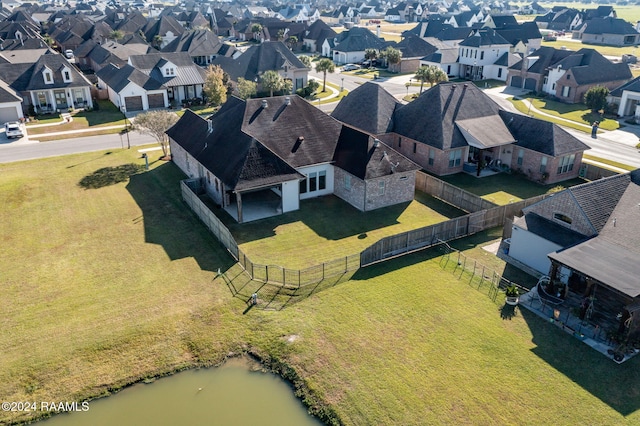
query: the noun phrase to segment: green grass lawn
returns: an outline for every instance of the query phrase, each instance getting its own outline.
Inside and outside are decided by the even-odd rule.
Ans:
[[[576,51],[585,48],[593,49],[606,56],[615,56],[620,57],[625,54],[640,54],[640,52],[632,46],[621,47],[582,43],[578,40],[564,39],[553,41],[542,41],[542,46],[553,47],[557,49],[561,49],[564,47],[569,50]]]
[[[246,224],[238,224],[225,214],[223,218],[241,248],[254,263],[269,264],[277,258],[280,265],[289,268],[304,268],[349,255],[357,254],[383,237],[426,226],[465,214],[464,212],[425,194],[418,192],[414,201],[363,213],[337,197],[331,196],[302,200],[300,210]]]
[[[29,135],[36,135],[54,132],[58,132],[72,130],[95,128],[118,125],[124,128],[125,124],[124,114],[109,101],[99,101],[99,109],[95,109],[91,111],[79,111],[73,114],[73,121],[61,125],[32,128],[28,130]],[[36,124],[43,124],[43,120],[39,120]],[[55,122],[60,120],[51,120]]]
[[[0,165],[0,230],[3,240],[0,277],[2,324],[0,331],[0,391],[3,401],[69,401],[104,394],[131,382],[182,368],[219,363],[228,353],[246,350],[285,363],[306,383],[307,396],[321,399],[346,425],[503,424],[555,425],[562,424],[632,425],[640,423],[640,357],[618,365],[546,322],[519,309],[514,317],[503,316],[500,297],[496,303],[454,271],[455,262],[444,262],[439,249],[424,251],[362,269],[343,283],[323,286],[323,290],[280,311],[249,310],[241,297],[233,297],[223,279],[214,277],[218,267],[239,284],[252,285],[180,199],[178,182],[184,175],[172,164],[154,160],[146,173],[136,150],[113,150]],[[501,261],[479,250],[501,234],[497,229],[455,242],[457,246],[506,275],[510,273]],[[32,419],[28,414],[0,412],[0,423]],[[258,228],[256,238],[268,238]]]
[[[477,178],[465,173],[459,173],[452,175],[439,177],[441,180],[464,189],[498,205],[503,205],[551,192],[555,192],[582,183],[586,182],[581,179],[574,179],[559,183],[550,185],[541,185],[531,181],[521,176],[505,174],[503,173],[481,178]]]
[[[526,99],[532,102],[533,106],[539,110],[561,118],[590,126],[595,121],[600,121],[600,128],[607,130],[615,130],[621,127],[618,122],[614,119],[604,117],[598,113],[594,113],[583,104],[568,104],[544,98],[531,97],[527,96]]]

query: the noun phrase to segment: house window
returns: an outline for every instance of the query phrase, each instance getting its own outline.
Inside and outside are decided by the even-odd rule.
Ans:
[[[398,146],[400,149],[401,145],[402,139],[401,137],[398,137]]]
[[[498,68],[498,78],[501,78],[502,74],[502,68]]]
[[[459,150],[454,150],[450,151],[449,156],[449,167],[456,167],[460,165],[461,159],[462,150],[458,149]]]
[[[434,165],[434,161],[435,153],[434,149],[432,149],[430,148],[429,150],[428,165],[432,166]]]
[[[37,92],[37,96],[38,100],[40,106],[46,106],[47,104],[46,96],[45,92]]]
[[[344,178],[344,188],[349,191],[351,190],[351,176],[349,175],[345,175]]]
[[[70,75],[69,71],[64,71],[64,79],[65,81],[69,81],[70,79]]]
[[[572,223],[572,219],[569,217],[561,213],[554,213],[553,218],[554,216],[554,219],[561,221],[565,223],[570,224]]]
[[[413,145],[413,153],[416,153],[417,151],[417,143],[414,142]]]
[[[544,76],[543,83],[543,85],[546,85],[548,82],[548,76]]]
[[[483,60],[484,58],[484,51],[481,51],[480,59]]]
[[[451,73],[451,65],[448,65],[447,68],[447,74],[450,75]]]
[[[542,157],[541,160],[539,171],[541,173],[545,173],[546,171],[547,161],[547,157]]]
[[[519,149],[518,154],[517,161],[517,165],[522,166],[523,164],[524,149]]]
[[[570,75],[567,74],[566,77],[567,80],[570,80]]]
[[[477,55],[478,51],[476,50],[475,49],[474,58],[475,59],[477,59]]]
[[[318,188],[319,190],[323,190],[326,189],[326,171],[323,170],[323,171],[318,172]]]
[[[384,195],[385,191],[385,181],[379,181],[378,184],[378,195]]]
[[[566,173],[572,171],[574,164],[575,158],[575,154],[565,156],[561,157],[559,161],[557,170],[557,174],[561,174]]]
[[[562,96],[564,97],[568,97],[570,94],[570,90],[571,88],[567,86],[564,86],[562,92]]]
[[[310,172],[308,176],[309,180],[309,192],[312,192],[317,191],[317,174],[316,172],[312,172],[311,174]]]
[[[305,178],[299,182],[299,193],[302,194],[306,193],[307,191],[307,179]]]
[[[45,75],[45,82],[47,83],[51,83],[52,81],[52,77],[50,73],[48,72],[47,72],[43,75]]]
[[[557,83],[553,83],[551,89],[551,90],[555,90],[556,84]]]

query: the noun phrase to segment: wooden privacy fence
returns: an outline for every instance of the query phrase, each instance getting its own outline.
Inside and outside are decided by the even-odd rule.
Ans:
[[[417,172],[415,188],[421,191],[440,199],[461,209],[467,212],[475,212],[492,208],[497,205],[470,192],[466,191],[423,172]]]
[[[237,260],[239,256],[239,249],[237,244],[231,233],[228,229],[200,198],[198,195],[202,191],[199,180],[195,179],[181,181],[181,190],[183,199],[211,232],[233,256]]]
[[[198,194],[202,194],[203,190],[198,179],[181,180],[181,190],[183,199],[211,232],[223,245],[254,280],[298,288],[302,285],[317,283],[325,279],[346,273],[360,268],[360,254],[355,254],[336,259],[303,269],[290,269],[277,265],[263,265],[252,262],[239,248],[230,231],[200,198]]]

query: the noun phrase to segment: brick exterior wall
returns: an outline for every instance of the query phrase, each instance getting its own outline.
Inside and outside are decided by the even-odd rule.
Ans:
[[[575,153],[574,165],[572,170],[558,175],[557,170],[560,160],[560,158],[553,157],[545,155],[536,151],[531,150],[512,145],[512,151],[511,168],[516,171],[525,175],[531,180],[547,184],[551,184],[578,177],[583,155],[582,152]],[[543,180],[543,174],[540,169],[542,157],[547,157],[547,162],[545,170],[548,174],[547,178]],[[524,149],[523,162],[522,166],[517,164],[519,149]]]
[[[375,179],[364,181],[339,168],[335,168],[334,177],[334,194],[358,209],[362,211],[367,211],[389,206],[405,202],[409,202],[414,199],[415,185],[415,171],[393,174]],[[349,175],[350,179],[350,189],[345,188],[345,181]],[[384,182],[384,193],[380,195],[380,182]]]
[[[462,172],[464,163],[468,156],[468,147],[458,148],[462,150],[461,154],[460,165],[455,167],[449,167],[449,151],[443,151],[412,139],[393,133],[379,135],[378,138],[385,143],[419,165],[425,170],[438,176],[443,176]],[[429,165],[429,153],[431,149],[434,155],[433,160],[433,165]]]
[[[556,83],[555,95],[560,101],[568,103],[582,103],[584,94],[592,87],[599,86],[607,87],[610,91],[618,87],[628,80],[620,80],[603,82],[583,85],[578,85],[570,69]],[[564,87],[571,87],[569,96],[565,97],[563,94]]]
[[[523,213],[533,212],[553,222],[564,226],[572,230],[587,236],[595,235],[595,231],[582,210],[576,202],[572,195],[567,191],[563,191],[538,203],[523,209]],[[561,214],[571,219],[571,225],[565,222],[554,218],[554,214]]]

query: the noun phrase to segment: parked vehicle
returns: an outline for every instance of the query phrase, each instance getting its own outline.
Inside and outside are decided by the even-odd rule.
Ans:
[[[355,64],[347,64],[343,66],[342,70],[345,71],[351,71],[355,70],[360,69],[360,66]]]
[[[12,121],[14,122],[9,122],[5,123],[5,130],[6,136],[8,139],[15,138],[22,138],[24,135],[22,124],[16,121]]]

